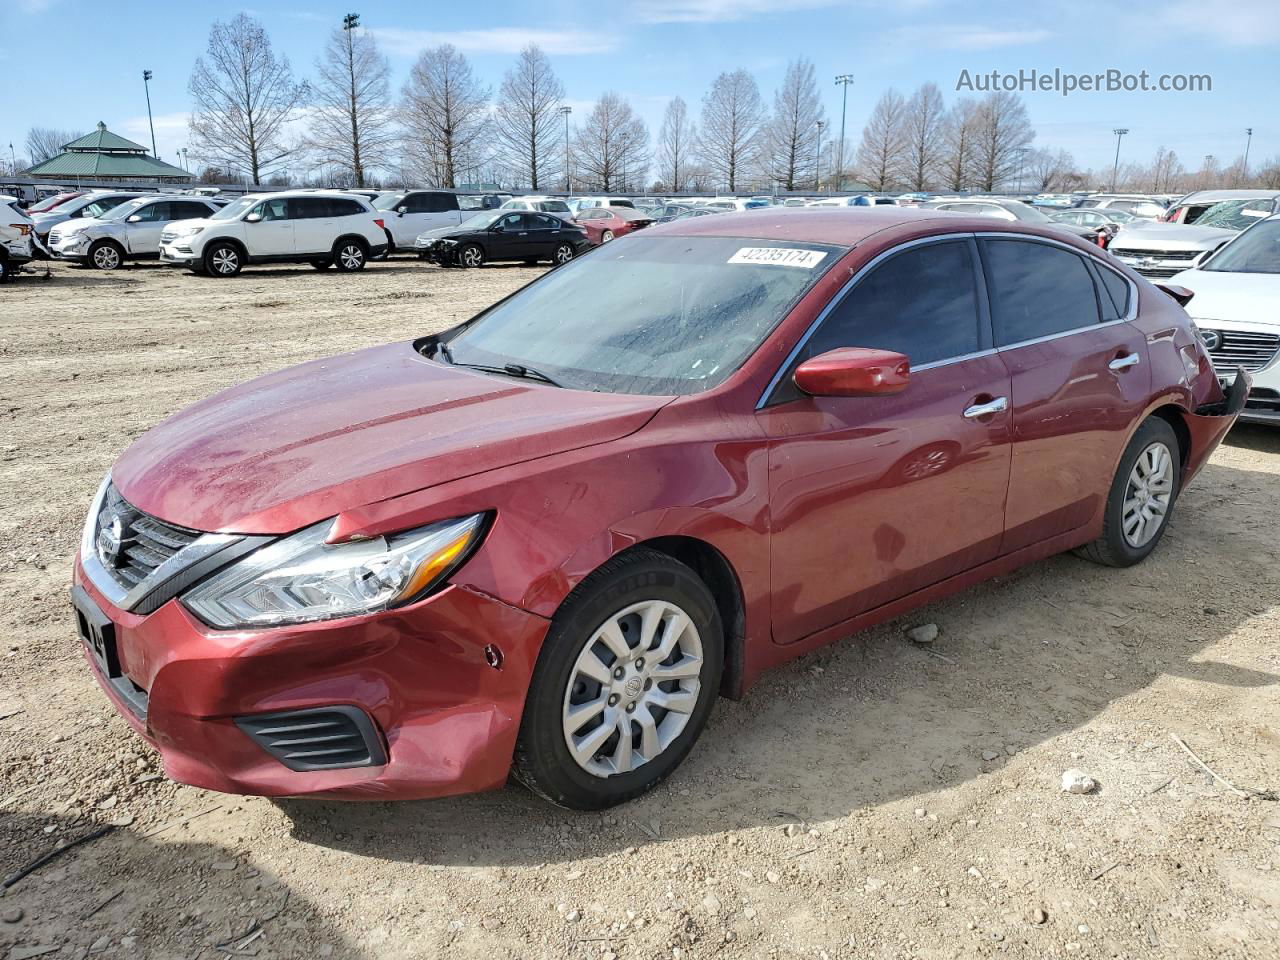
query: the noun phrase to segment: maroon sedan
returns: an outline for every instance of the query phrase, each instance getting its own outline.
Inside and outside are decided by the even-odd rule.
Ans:
[[[598,245],[651,225],[653,221],[652,217],[640,211],[628,208],[606,208],[599,207],[585,209],[574,217],[574,221],[585,230],[592,245]]]
[[[372,799],[437,796],[499,787],[513,773],[543,797],[572,808],[601,808],[636,796],[669,774],[694,746],[717,696],[740,697],[767,668],[1023,564],[1069,550],[1113,567],[1139,563],[1161,540],[1178,496],[1234,422],[1248,385],[1242,373],[1225,395],[1193,327],[1178,302],[1088,243],[1016,222],[878,207],[855,216],[809,210],[723,215],[657,226],[561,266],[449,332],[306,364],[224,391],[180,413],[138,439],[114,465],[91,507],[74,573],[74,606],[91,671],[126,720],[159,750],[171,778],[224,792]]]

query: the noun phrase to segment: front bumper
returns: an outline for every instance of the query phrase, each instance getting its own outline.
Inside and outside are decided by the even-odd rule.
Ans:
[[[188,266],[200,259],[193,251],[189,244],[180,240],[172,243],[162,243],[159,248],[159,258],[161,262],[178,266]]]
[[[114,626],[115,659],[122,676],[109,680],[85,646],[86,660],[104,692],[129,724],[161,753],[166,775],[180,782],[222,792],[271,796],[319,795],[333,799],[380,800],[434,797],[498,788],[506,781],[533,666],[548,624],[546,620],[465,587],[452,586],[410,607],[362,617],[258,631],[218,631],[201,624],[176,599],[141,617],[115,608],[85,575],[77,557],[74,580]],[[291,769],[259,745],[244,728],[257,716],[311,708],[354,709],[371,721],[385,753],[385,764],[303,771]],[[489,645],[499,647],[498,666],[490,666]]]

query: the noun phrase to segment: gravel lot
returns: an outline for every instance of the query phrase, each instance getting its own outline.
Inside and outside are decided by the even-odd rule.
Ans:
[[[175,410],[222,387],[299,361],[443,328],[526,282],[539,271],[518,265],[463,272],[392,260],[354,276],[260,267],[225,282],[146,265],[107,275],[55,264],[51,282],[28,278],[0,290],[0,503],[0,624],[0,873],[6,876],[56,845],[114,821],[113,832],[64,854],[12,886],[0,900],[0,958],[79,957],[621,958],[1280,957],[1280,804],[1252,792],[1280,788],[1279,595],[1280,589],[1280,431],[1238,427],[1182,501],[1167,537],[1150,562],[1123,572],[1065,556],[1049,560],[775,671],[741,703],[720,703],[698,749],[668,783],[640,801],[599,816],[558,811],[513,786],[494,794],[431,802],[353,805],[231,797],[179,786],[160,778],[155,756],[108,707],[82,662],[68,612],[69,569],[88,501],[101,475],[129,440]],[[1101,784],[1091,796],[1059,792],[1066,769],[1079,767]],[[930,621],[941,628],[931,649],[905,642],[902,629]],[[1244,796],[1197,768],[1172,738],[1176,734]]]

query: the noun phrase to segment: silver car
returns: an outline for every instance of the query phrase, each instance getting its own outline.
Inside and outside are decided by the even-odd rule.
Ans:
[[[1128,226],[1118,234],[1109,247],[1110,252],[1145,276],[1154,279],[1166,279],[1192,266],[1231,240],[1240,232],[1270,215],[1271,201],[1239,200],[1226,200],[1212,206],[1200,216],[1194,225],[1158,222]]]
[[[98,217],[124,202],[145,195],[138,191],[117,191],[95,190],[61,204],[47,212],[35,214],[32,218],[36,234],[45,244],[52,229],[62,223],[75,219],[90,219]]]
[[[68,220],[50,230],[48,244],[55,259],[69,260],[104,270],[117,269],[130,259],[158,259],[162,229],[173,221],[208,217],[219,209],[218,205],[206,198],[150,194],[124,202],[96,218]]]

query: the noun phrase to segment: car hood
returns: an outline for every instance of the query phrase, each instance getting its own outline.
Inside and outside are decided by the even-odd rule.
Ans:
[[[308,363],[225,390],[176,414],[135,441],[112,468],[112,479],[123,496],[137,508],[178,526],[207,532],[286,533],[360,506],[490,470],[624,437],[643,426],[670,398],[583,392],[450,367],[422,358],[409,343],[399,343]]]
[[[1192,290],[1196,296],[1186,305],[1188,314],[1199,321],[1217,320],[1280,327],[1280,315],[1272,308],[1280,299],[1280,275],[1203,270],[1187,270],[1175,275],[1163,283],[1182,286]]]
[[[180,220],[167,222],[163,225],[162,232],[172,231],[176,228],[182,228],[199,225],[202,229],[209,226],[212,222],[210,218],[192,218],[190,219]]]
[[[1212,249],[1237,235],[1238,231],[1227,229],[1168,223],[1156,222],[1147,224],[1127,226],[1117,234],[1110,247],[1113,252],[1124,249],[1199,250]]]
[[[474,235],[479,231],[469,228],[463,228],[455,225],[426,230],[417,236],[416,240],[447,239],[451,239]]]

